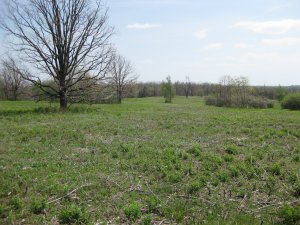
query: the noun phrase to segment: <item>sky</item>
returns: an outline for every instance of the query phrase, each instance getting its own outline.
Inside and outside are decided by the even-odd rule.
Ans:
[[[119,52],[132,62],[140,81],[163,81],[169,74],[173,81],[184,81],[187,75],[193,82],[208,82],[217,83],[223,75],[247,76],[251,85],[300,85],[300,0],[169,0],[103,0],[109,10],[109,23],[115,27],[116,33],[112,40]],[[7,53],[3,43],[5,39],[3,34],[0,30],[0,56]],[[1,3],[5,0],[0,0],[0,9]]]

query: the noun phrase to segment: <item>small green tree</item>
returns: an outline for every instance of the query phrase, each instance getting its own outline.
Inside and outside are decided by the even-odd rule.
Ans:
[[[169,76],[167,76],[166,81],[163,81],[161,85],[161,92],[165,99],[165,103],[170,103],[172,102],[172,98],[174,98],[175,94],[175,90],[171,80],[171,77]]]
[[[277,88],[276,89],[276,99],[281,102],[288,93],[288,91],[284,88],[280,86]]]

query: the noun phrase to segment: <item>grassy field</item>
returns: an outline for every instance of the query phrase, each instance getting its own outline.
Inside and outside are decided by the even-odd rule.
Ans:
[[[0,224],[168,224],[294,224],[300,221],[300,113],[278,109],[231,109],[204,106],[200,98],[184,98],[176,97],[173,104],[165,104],[161,98],[130,99],[119,105],[110,105],[76,106],[68,113],[49,112],[48,103],[19,102],[0,102]]]

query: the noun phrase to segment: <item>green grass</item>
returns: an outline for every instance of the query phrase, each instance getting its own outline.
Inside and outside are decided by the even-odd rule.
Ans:
[[[173,104],[165,104],[163,98],[127,99],[124,104],[107,105],[75,106],[70,112],[60,113],[54,103],[49,111],[49,103],[17,102],[0,102],[0,224],[53,224],[63,223],[84,224],[106,223],[119,224],[147,224],[162,221],[186,224],[283,224],[287,221],[297,222],[296,212],[282,207],[296,207],[300,204],[299,199],[300,165],[300,113],[277,108],[261,110],[255,109],[232,109],[205,106],[200,98],[187,98],[176,97]],[[281,214],[290,211],[294,212],[292,219],[286,218],[289,214]],[[136,204],[139,209],[132,209],[131,204]]]

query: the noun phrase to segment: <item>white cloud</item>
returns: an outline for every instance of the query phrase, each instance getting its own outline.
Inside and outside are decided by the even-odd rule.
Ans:
[[[285,37],[287,38],[275,39],[265,39],[261,42],[265,45],[273,47],[276,46],[287,46],[300,45],[300,38],[293,38]]]
[[[245,49],[250,47],[248,44],[244,43],[236,43],[234,46],[234,48]]]
[[[223,44],[221,43],[212,43],[204,47],[205,50],[215,49],[219,49],[223,48]]]
[[[149,29],[160,28],[161,26],[161,24],[153,24],[145,23],[143,24],[137,23],[133,24],[129,24],[127,27],[127,28],[132,29]]]
[[[203,38],[207,37],[208,31],[208,29],[204,29],[195,33],[195,36],[200,39],[205,39]]]
[[[241,21],[235,24],[236,27],[241,27],[254,32],[259,33],[272,35],[283,34],[293,30],[300,30],[300,20],[290,19],[284,19],[286,20],[274,21],[267,21],[263,22],[251,21]]]

